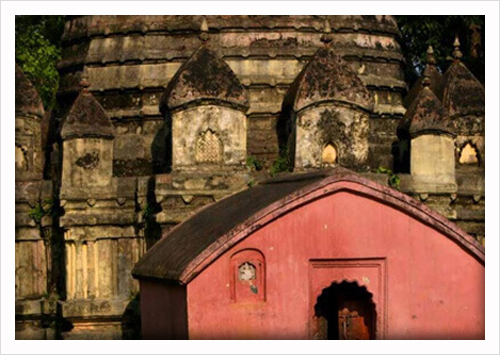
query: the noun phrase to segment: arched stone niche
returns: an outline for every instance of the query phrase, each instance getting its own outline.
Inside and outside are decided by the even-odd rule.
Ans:
[[[478,150],[471,142],[467,142],[465,145],[460,148],[459,155],[459,161],[458,159],[459,164],[466,165],[479,165],[479,154]]]
[[[325,145],[322,152],[322,164],[328,166],[333,166],[337,163],[338,155],[337,149],[333,143],[330,142],[326,144]]]

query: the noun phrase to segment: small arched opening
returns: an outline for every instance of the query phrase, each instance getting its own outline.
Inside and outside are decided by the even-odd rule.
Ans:
[[[465,165],[479,165],[479,154],[478,150],[471,142],[467,142],[460,150],[459,157],[459,163]]]
[[[328,166],[333,166],[337,164],[338,156],[338,152],[334,144],[330,142],[323,147],[322,156],[322,164]]]
[[[315,339],[334,340],[368,340],[376,338],[376,314],[375,305],[372,300],[373,296],[364,286],[360,286],[355,282],[348,282],[344,281],[340,283],[334,283],[329,287],[324,289],[318,298],[314,308],[317,323]]]

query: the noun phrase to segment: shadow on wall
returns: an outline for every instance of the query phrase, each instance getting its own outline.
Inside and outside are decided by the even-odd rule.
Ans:
[[[171,173],[172,163],[172,146],[171,123],[171,119],[170,112],[166,111],[164,121],[163,119],[163,124],[156,134],[153,140],[151,147],[151,152],[153,168],[153,174]]]
[[[142,338],[141,333],[141,328],[140,305],[140,296],[138,293],[128,304],[122,317],[121,325],[122,335],[122,340],[139,340]]]

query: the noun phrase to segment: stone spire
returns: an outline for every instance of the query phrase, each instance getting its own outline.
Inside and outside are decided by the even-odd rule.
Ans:
[[[420,92],[423,86],[423,81],[424,77],[428,77],[430,81],[430,85],[429,86],[432,91],[436,92],[440,83],[442,75],[435,66],[436,60],[434,55],[434,51],[431,45],[429,45],[426,54],[426,66],[421,76],[415,83],[412,87],[403,101],[403,105],[408,109],[409,107],[416,98]]]
[[[430,45],[429,44],[426,54],[426,62],[427,66],[434,65],[436,64],[436,59],[435,59],[433,47]]]
[[[204,15],[202,22],[200,26],[200,33],[199,38],[205,45],[209,38],[208,30],[209,31],[207,20],[205,16]]]
[[[421,79],[421,87],[416,97],[406,112],[398,128],[398,136],[402,139],[406,139],[427,133],[444,134],[454,134],[450,126],[448,118],[440,101],[432,90],[432,79],[424,70],[424,74]]]
[[[460,43],[458,37],[455,37],[453,56],[454,60],[443,76],[437,91],[436,92],[444,107],[450,117],[467,116],[469,115],[484,116],[485,112],[485,94],[484,87],[465,65],[461,60],[463,55],[460,49]]]
[[[463,56],[463,55],[460,49],[460,44],[458,36],[456,36],[453,44],[454,48],[453,54],[452,54],[454,59],[456,60],[460,60]]]
[[[328,19],[325,19],[324,24],[323,34],[320,39],[320,40],[327,45],[332,42],[333,39],[331,26]]]
[[[87,73],[83,71],[80,83],[81,90],[79,95],[73,104],[63,124],[61,131],[61,136],[63,140],[74,138],[92,137],[109,138],[114,138],[114,129],[112,123],[104,109],[94,97],[89,90],[90,85]]]

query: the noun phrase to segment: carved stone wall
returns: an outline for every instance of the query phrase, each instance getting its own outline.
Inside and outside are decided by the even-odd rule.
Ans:
[[[211,46],[230,67],[248,92],[249,99],[247,143],[248,155],[256,157],[267,168],[278,157],[278,140],[276,125],[282,109],[282,102],[288,88],[305,65],[322,44],[320,40],[326,18],[331,24],[333,40],[332,44],[375,97],[376,105],[371,118],[374,122],[370,135],[370,166],[392,166],[390,145],[395,139],[395,129],[404,112],[402,98],[406,89],[402,67],[403,59],[400,49],[398,30],[393,16],[299,16],[85,16],[71,17],[67,23],[64,36],[63,58],[60,65],[62,71],[61,102],[70,101],[78,88],[82,67],[87,69],[91,85],[90,89],[106,110],[116,128],[114,171],[115,176],[150,175],[153,171],[153,162],[163,149],[152,149],[152,142],[161,135],[162,119],[158,106],[163,91],[180,67],[200,45],[199,31],[203,18],[207,20]]]

